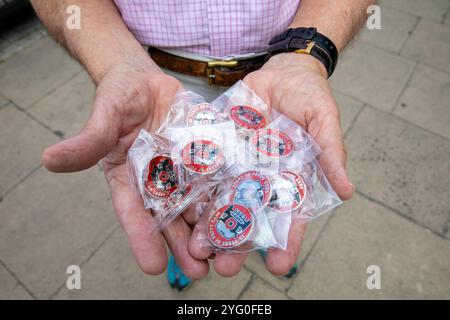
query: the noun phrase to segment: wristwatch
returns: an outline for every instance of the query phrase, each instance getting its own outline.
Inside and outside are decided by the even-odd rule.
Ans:
[[[292,52],[311,55],[323,63],[327,71],[329,77],[331,76],[336,66],[338,59],[338,50],[332,41],[321,33],[317,32],[316,28],[310,27],[312,28],[291,28],[276,36],[271,39],[267,51],[268,53],[267,60],[274,55],[287,52]]]

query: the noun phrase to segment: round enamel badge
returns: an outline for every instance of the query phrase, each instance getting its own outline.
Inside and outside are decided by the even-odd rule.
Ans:
[[[146,191],[152,196],[158,198],[165,198],[169,196],[177,187],[177,182],[176,173],[174,169],[173,163],[170,157],[166,155],[160,155],[151,159],[147,166],[146,173],[144,177],[144,183]]]
[[[289,212],[298,209],[301,205],[305,198],[306,194],[306,187],[304,182],[300,175],[296,173],[289,171],[284,171],[277,175],[272,178],[272,196],[268,206],[273,209],[279,212]]]
[[[255,109],[249,106],[245,106],[241,105],[242,106],[235,106],[231,108],[230,113],[230,117],[235,123],[239,127],[246,129],[253,130],[257,130],[265,127],[267,123],[266,119],[262,113]]]
[[[186,121],[187,125],[197,125],[214,124],[222,121],[222,116],[219,109],[208,103],[200,103],[191,108],[187,116]]]
[[[215,143],[209,140],[201,139],[203,140],[196,140],[189,143],[182,149],[182,162],[185,168],[193,172],[200,174],[207,174],[215,172],[219,169],[225,164],[225,160],[222,148]]]
[[[239,204],[256,211],[266,206],[270,199],[271,195],[271,185],[269,179],[265,176],[255,171],[247,171],[238,176],[235,180],[231,188],[232,190],[230,201],[234,203]]]
[[[251,210],[244,206],[237,204],[229,204],[224,206],[215,212],[211,217],[208,223],[208,237],[210,241],[214,246],[225,249],[236,247],[244,243],[248,238],[253,228],[254,218]]]
[[[283,157],[289,156],[292,153],[294,145],[292,140],[288,135],[281,131],[276,129],[260,129],[254,133],[251,139],[251,143],[258,153],[262,154],[262,155],[274,158]]]

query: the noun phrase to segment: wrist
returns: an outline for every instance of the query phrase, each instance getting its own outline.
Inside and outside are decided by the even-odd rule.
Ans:
[[[325,66],[319,60],[314,57],[310,55],[291,52],[292,53],[283,53],[272,56],[263,67],[268,68],[273,68],[271,67],[280,68],[285,68],[290,69],[296,67],[306,69],[309,71],[313,71],[328,80],[328,74]]]

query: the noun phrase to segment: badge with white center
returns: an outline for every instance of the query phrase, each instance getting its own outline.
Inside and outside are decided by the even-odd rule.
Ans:
[[[294,145],[292,139],[285,133],[279,130],[275,129],[261,129],[256,131],[252,137],[250,142],[253,147],[259,154],[267,157],[274,158],[286,157],[290,155],[294,149]]]
[[[231,108],[230,113],[230,117],[235,123],[237,127],[242,129],[249,130],[257,130],[266,127],[267,121],[264,115],[253,107],[242,105],[238,105],[240,106],[235,106]]]
[[[228,204],[217,210],[211,217],[208,223],[207,230],[209,240],[216,247],[224,249],[228,249],[236,247],[244,243],[249,237],[252,231],[254,223],[254,218],[250,209],[244,206],[237,204]]]
[[[201,103],[192,107],[188,113],[186,120],[187,125],[199,125],[214,124],[222,121],[223,118],[219,109],[208,103]]]
[[[167,198],[177,187],[177,179],[172,160],[168,155],[162,154],[164,155],[159,155],[151,159],[147,166],[143,176],[145,189],[150,196],[157,198]]]
[[[182,150],[182,163],[185,168],[190,171],[199,174],[209,174],[213,173],[217,171],[225,164],[225,160],[223,151],[221,147],[213,141],[204,139],[195,140],[186,144]]]
[[[279,174],[272,177],[272,196],[268,205],[268,206],[276,211],[281,212],[290,212],[295,210],[299,208],[304,200],[306,195],[306,186],[301,176],[295,172],[289,171],[284,171]]]
[[[234,181],[231,188],[231,194],[230,201],[234,203],[239,204],[251,209],[255,212],[266,206],[271,197],[271,187],[270,180],[266,176],[254,171],[248,171],[239,175]]]

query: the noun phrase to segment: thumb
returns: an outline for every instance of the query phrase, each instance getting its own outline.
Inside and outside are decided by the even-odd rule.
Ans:
[[[339,115],[335,115],[332,113],[328,113],[317,118],[321,118],[319,126],[318,134],[314,137],[322,149],[322,153],[319,156],[319,162],[331,185],[342,200],[347,200],[351,198],[354,191],[354,187],[349,179],[346,168],[347,154],[342,135],[339,120]],[[315,123],[311,123],[309,127],[314,131]]]
[[[114,108],[110,108],[94,105],[94,111],[85,126],[78,135],[58,143],[49,147],[43,152],[42,159],[45,166],[49,171],[56,172],[68,172],[85,170],[93,166],[110,152],[116,144],[119,137],[119,118],[114,115]]]

